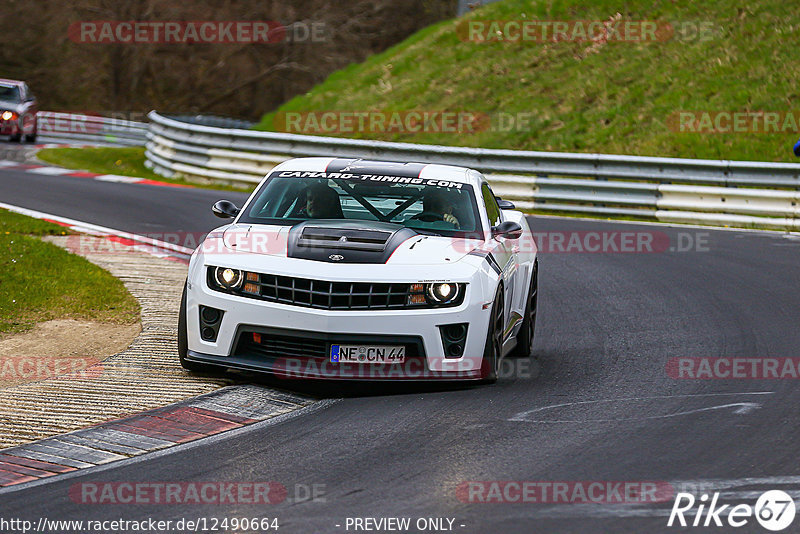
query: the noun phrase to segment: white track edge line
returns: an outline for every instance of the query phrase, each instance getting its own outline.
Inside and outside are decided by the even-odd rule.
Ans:
[[[93,232],[125,238],[142,243],[152,245],[158,248],[191,256],[194,251],[186,247],[174,244],[140,235],[89,223],[13,205],[0,202],[0,208],[39,219],[49,219],[73,226],[77,229],[86,229]]]
[[[191,441],[182,443],[119,460],[86,468],[77,469],[69,472],[10,486],[0,487],[0,495],[8,494],[38,486],[70,479],[90,473],[97,473],[150,460],[203,445],[235,437],[239,435],[266,427],[279,424],[299,416],[310,414],[329,407],[343,400],[342,399],[324,399],[303,407],[248,425]]]

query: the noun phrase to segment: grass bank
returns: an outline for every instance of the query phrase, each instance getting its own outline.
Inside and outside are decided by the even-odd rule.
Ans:
[[[145,157],[143,147],[98,147],[96,148],[52,148],[40,150],[37,154],[38,158],[48,163],[69,169],[82,170],[100,174],[110,174],[143,178],[162,182],[221,190],[251,192],[251,188],[209,183],[199,183],[186,180],[165,178],[153,172],[144,165]]]
[[[132,325],[139,318],[139,305],[119,279],[83,258],[41,240],[41,236],[66,234],[65,229],[60,226],[0,209],[0,275],[0,335],[24,330],[39,322],[57,318],[71,318]]]
[[[426,28],[391,49],[335,73],[318,86],[263,117],[257,129],[277,131],[285,130],[287,113],[392,111],[469,112],[485,118],[474,132],[359,128],[336,122],[344,131],[314,129],[314,121],[300,121],[304,133],[477,147],[742,160],[797,161],[790,149],[800,134],[800,72],[794,36],[800,28],[800,11],[788,9],[782,0],[685,2],[548,0],[507,0],[488,5],[463,17]],[[492,27],[489,21],[548,22],[568,21],[571,33],[579,20],[622,24],[626,21],[657,23],[654,40],[633,39],[580,40],[580,34],[556,41],[534,38],[513,40],[514,32],[504,25]],[[756,116],[746,115],[761,112],[778,114],[777,131]],[[694,112],[695,133],[680,123],[680,112]],[[469,34],[470,23],[479,23],[477,32]],[[492,37],[489,42],[476,42],[478,35]],[[735,112],[743,119],[741,124],[733,123]]]

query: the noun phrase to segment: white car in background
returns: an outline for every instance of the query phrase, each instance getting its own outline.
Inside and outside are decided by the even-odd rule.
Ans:
[[[502,357],[510,356],[529,357],[535,328],[538,275],[536,249],[526,219],[511,203],[495,197],[485,177],[475,170],[443,165],[322,158],[302,158],[283,162],[265,177],[241,209],[224,200],[214,204],[213,213],[234,221],[211,232],[193,255],[181,304],[178,347],[181,365],[193,371],[210,371],[226,368],[269,372],[288,378],[423,380],[495,380]]]
[[[0,78],[0,136],[8,136],[10,141],[21,141],[24,135],[24,140],[31,143],[36,141],[38,129],[38,123],[37,119],[38,105],[35,97],[25,82],[21,81]]]

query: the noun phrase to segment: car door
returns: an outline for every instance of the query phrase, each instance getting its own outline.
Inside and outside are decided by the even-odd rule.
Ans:
[[[512,313],[513,298],[516,289],[517,255],[516,241],[500,237],[490,237],[490,250],[492,255],[501,269],[501,273],[504,289],[504,319],[506,323],[506,328],[514,325],[509,322],[516,320]],[[488,183],[484,182],[481,187],[481,192],[490,226],[494,227],[503,222],[502,210],[498,206],[496,199]]]
[[[38,109],[35,97],[26,84],[21,85],[21,96],[23,108],[23,129],[25,134],[33,134],[36,129],[36,117]]]

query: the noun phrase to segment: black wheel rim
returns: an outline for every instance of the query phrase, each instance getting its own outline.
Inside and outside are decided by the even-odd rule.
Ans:
[[[503,321],[503,299],[501,295],[495,304],[496,308],[493,320],[492,341],[492,368],[495,373],[499,370],[499,362],[502,354],[503,332],[504,328]]]
[[[538,264],[534,264],[534,268],[532,276],[527,305],[527,316],[526,318],[527,326],[524,330],[525,336],[524,342],[525,342],[524,348],[529,354],[532,349],[536,319],[537,307],[538,279]]]
[[[529,311],[528,318],[531,326],[530,331],[530,338],[533,339],[533,328],[535,325],[537,310],[538,280],[538,263],[534,268],[528,305],[529,307]]]

